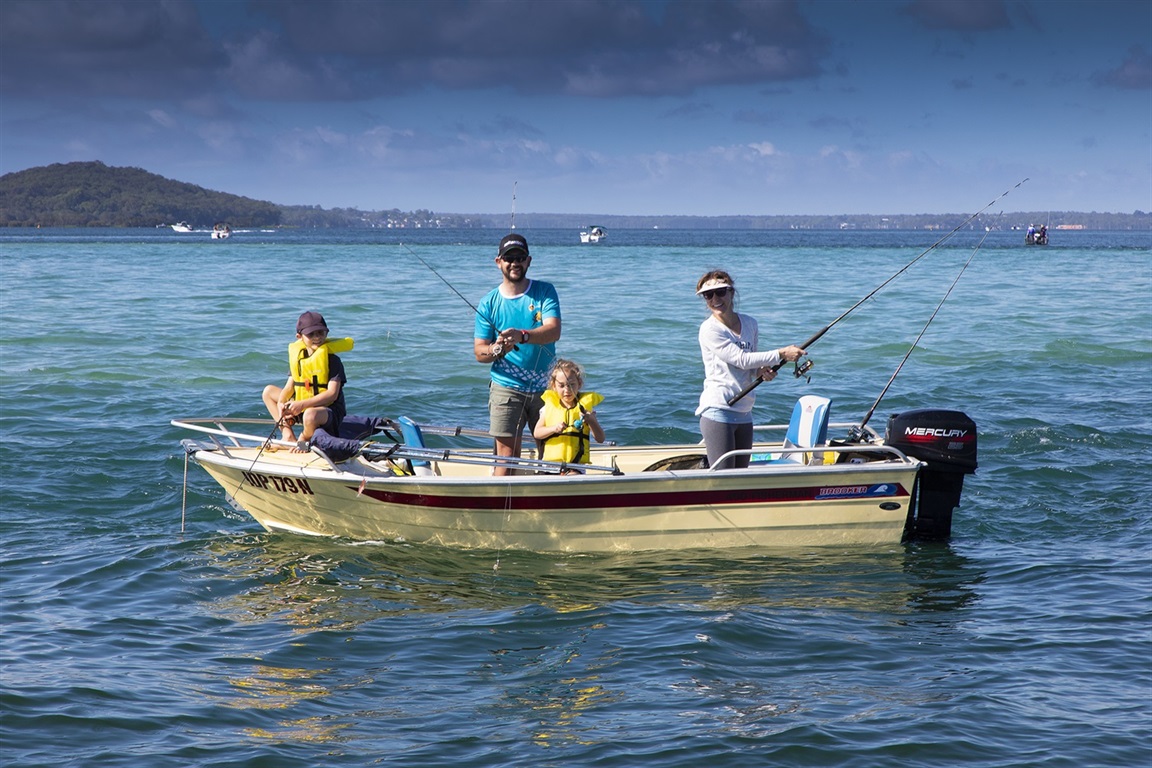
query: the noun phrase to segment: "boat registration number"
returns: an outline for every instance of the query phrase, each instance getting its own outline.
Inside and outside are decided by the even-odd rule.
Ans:
[[[293,478],[270,476],[248,471],[244,471],[243,475],[244,481],[255,487],[266,489],[270,488],[283,493],[315,495],[307,481],[303,478]]]

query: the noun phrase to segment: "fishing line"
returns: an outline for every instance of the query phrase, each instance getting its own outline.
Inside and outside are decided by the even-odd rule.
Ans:
[[[281,417],[275,421],[274,425],[267,438],[262,444],[247,472],[243,474],[241,480],[232,496],[235,501],[238,494],[265,450],[271,443],[277,430],[280,429],[286,418],[290,418],[291,415],[282,413]],[[289,422],[290,426],[296,422]],[[288,402],[292,401],[293,397]]]
[[[489,319],[444,277],[424,259],[405,243],[399,244],[431,271],[477,314],[482,318],[491,323]]]
[[[858,441],[863,434],[863,428],[868,422],[914,350],[932,322],[949,297],[952,291],[982,246],[989,233],[987,230],[958,273],[946,292],[890,378],[878,397],[859,424],[853,427],[849,436],[849,441]]]
[[[188,476],[189,452],[185,449],[184,466],[184,472],[182,494],[181,527],[181,533],[185,534],[186,510],[187,484]]]
[[[973,214],[931,245],[916,257],[865,296],[803,343],[797,346],[805,350],[817,341],[832,328],[843,320],[856,309],[915,264],[953,236],[961,229],[999,201],[1028,181],[1026,177]],[[727,402],[729,406],[733,405],[766,380],[758,376],[753,382]],[[774,372],[784,365],[783,361],[772,368]]]
[[[483,313],[432,266],[409,246],[403,242],[399,244],[431,271],[463,301],[471,308],[473,312],[500,334],[493,320]],[[523,411],[520,416],[522,420],[518,430],[521,434],[521,440],[523,439],[522,434],[526,422],[527,412]],[[538,344],[535,354],[537,359],[547,348],[544,344]],[[513,203],[513,211],[515,198],[515,186],[514,184]],[[519,345],[514,345],[513,350],[519,350]]]
[[[405,249],[438,277],[443,282],[462,300],[473,310],[473,312],[490,325],[500,334],[493,321],[473,304],[445,278],[425,260],[421,257],[410,247],[405,243],[400,243]],[[519,345],[514,345],[513,349],[519,350]]]

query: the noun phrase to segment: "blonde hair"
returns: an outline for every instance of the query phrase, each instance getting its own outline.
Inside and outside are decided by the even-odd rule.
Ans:
[[[725,282],[730,286],[733,292],[735,292],[735,282],[727,271],[715,269],[705,273],[698,281],[696,287],[697,292],[707,282],[714,280]]]
[[[570,386],[575,383],[574,389],[578,392],[582,390],[584,379],[584,368],[577,363],[571,360],[561,358],[557,358],[554,363],[550,372],[549,381],[550,385],[554,382],[556,371],[563,371],[567,376]]]

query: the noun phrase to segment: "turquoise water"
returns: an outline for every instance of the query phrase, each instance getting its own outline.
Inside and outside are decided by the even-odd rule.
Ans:
[[[1020,233],[991,233],[878,408],[872,426],[909,406],[962,409],[979,424],[981,468],[967,483],[951,542],[859,551],[757,551],[568,556],[456,551],[400,544],[369,546],[267,533],[225,504],[220,490],[197,466],[185,467],[174,416],[261,416],[260,388],[284,381],[284,354],[300,310],[321,309],[335,334],[357,338],[347,356],[349,411],[477,427],[485,426],[485,369],[471,358],[472,309],[402,245],[402,240],[474,304],[496,281],[495,232],[236,233],[228,242],[158,230],[0,232],[0,350],[4,371],[0,441],[0,750],[6,766],[749,766],[1135,766],[1152,760],[1152,472],[1152,240],[1148,233],[1056,233],[1048,248],[1023,248]],[[939,233],[612,231],[604,244],[580,246],[574,232],[523,230],[534,247],[533,275],[556,283],[565,313],[561,353],[584,363],[610,440],[697,440],[694,410],[702,376],[695,331],[704,314],[691,289],[706,268],[727,267],[741,290],[740,308],[759,317],[764,347],[805,340],[926,249]],[[798,394],[831,396],[835,421],[867,413],[983,232],[964,231],[922,260],[814,344],[811,384],[784,377],[757,390],[757,419],[784,422]]]

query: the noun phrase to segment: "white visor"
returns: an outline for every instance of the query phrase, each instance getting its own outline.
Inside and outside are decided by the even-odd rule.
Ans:
[[[723,288],[732,288],[731,284],[721,279],[714,278],[705,282],[696,292],[696,295],[700,295],[707,291]]]

